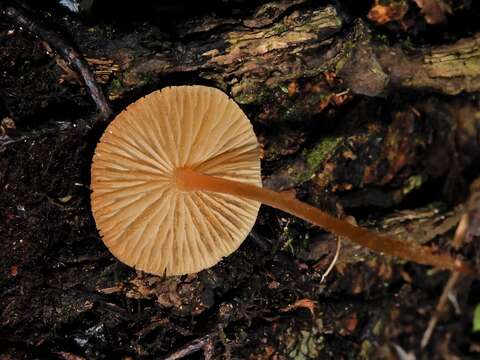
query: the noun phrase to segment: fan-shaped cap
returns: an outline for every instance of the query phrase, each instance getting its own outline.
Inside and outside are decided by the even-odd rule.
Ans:
[[[238,105],[219,90],[203,86],[182,86],[165,88],[152,93],[132,104],[111,122],[97,146],[93,160],[91,176],[91,198],[93,215],[104,242],[113,254],[123,262],[140,270],[161,275],[177,275],[196,272],[214,265],[224,257],[236,250],[249,233],[256,219],[260,204],[254,201],[223,194],[197,191],[185,192],[176,186],[174,174],[177,168],[189,168],[206,174],[261,186],[261,181],[258,143],[250,122]]]

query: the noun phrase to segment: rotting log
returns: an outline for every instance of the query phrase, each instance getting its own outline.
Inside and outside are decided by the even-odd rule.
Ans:
[[[172,42],[155,51],[146,51],[140,47],[127,50],[121,47],[125,39],[116,39],[102,55],[119,61],[122,69],[117,75],[117,82],[109,90],[109,95],[113,99],[131,90],[157,82],[167,75],[189,73],[227,91],[238,103],[260,105],[268,99],[281,99],[279,106],[292,107],[288,96],[288,84],[303,79],[317,84],[325,73],[335,73],[342,83],[339,88],[357,94],[372,96],[384,95],[397,88],[430,90],[449,95],[480,90],[480,39],[478,35],[460,40],[453,44],[427,48],[412,48],[406,51],[399,46],[390,46],[381,41],[372,40],[372,30],[362,19],[351,23],[345,21],[335,7],[329,6],[318,9],[311,9],[307,6],[298,8],[298,1],[289,5],[281,4],[281,10],[274,12],[276,16],[266,19],[262,6],[251,19],[239,20],[212,18],[203,18],[179,26],[180,39]],[[305,113],[311,112],[311,102],[318,104],[334,90],[328,85],[303,100]],[[276,4],[268,4],[270,12],[275,8]],[[147,44],[152,39],[142,41]]]
[[[478,34],[452,44],[426,48],[409,46],[408,52],[399,45],[388,45],[385,41],[375,40],[375,33],[367,23],[360,19],[349,21],[342,11],[331,5],[319,8],[305,0],[264,4],[250,18],[238,19],[205,16],[177,24],[175,37],[153,26],[134,34],[108,33],[102,36],[97,33],[108,32],[101,28],[91,28],[75,19],[68,19],[64,29],[75,42],[85,57],[113,61],[107,96],[111,101],[134,94],[142,93],[143,89],[168,83],[173,77],[206,82],[227,92],[240,104],[256,105],[259,112],[270,121],[301,119],[319,113],[334,96],[338,94],[376,96],[385,96],[398,89],[429,90],[449,95],[480,90],[480,39]],[[99,76],[105,76],[104,61]],[[310,89],[301,88],[309,83]]]

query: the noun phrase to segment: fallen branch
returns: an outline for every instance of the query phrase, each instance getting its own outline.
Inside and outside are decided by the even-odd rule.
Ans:
[[[341,245],[341,237],[337,237],[337,244],[335,253],[333,258],[331,262],[325,272],[322,274],[320,282],[321,284],[324,283],[327,277],[333,269],[335,266],[339,257]]]
[[[46,28],[37,22],[29,15],[25,11],[11,5],[5,6],[0,2],[0,12],[11,23],[24,29],[45,41],[78,72],[84,82],[89,94],[95,103],[103,118],[106,119],[113,113],[104,95],[87,63],[79,52],[78,52],[58,35],[54,32]]]

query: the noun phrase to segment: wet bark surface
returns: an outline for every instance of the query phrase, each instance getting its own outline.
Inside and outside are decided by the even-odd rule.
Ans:
[[[109,121],[97,109],[80,75],[44,36],[23,30],[3,11],[0,24],[0,359],[148,359],[152,358],[313,359],[385,358],[474,359],[480,355],[480,336],[472,330],[475,306],[480,302],[480,284],[476,278],[459,278],[426,347],[421,348],[421,341],[450,273],[367,252],[343,240],[339,259],[324,283],[320,280],[336,252],[336,237],[276,210],[262,207],[255,227],[239,250],[212,268],[189,276],[164,278],[135,271],[116,260],[102,243],[90,210],[90,166],[95,146]],[[479,175],[480,145],[480,8],[473,2],[456,0],[359,2],[349,1],[218,1],[191,8],[181,1],[155,5],[140,1],[134,8],[98,0],[88,14],[75,15],[56,5],[29,3],[31,19],[59,35],[86,60],[114,113],[149,92],[169,85],[202,84],[220,88],[234,98],[250,118],[261,143],[264,186],[283,191],[358,224],[405,239],[434,246],[470,261],[480,270],[479,242],[480,224],[478,187],[470,186]],[[459,246],[451,245],[459,222],[467,213],[468,227]],[[0,2],[1,11],[19,3]]]

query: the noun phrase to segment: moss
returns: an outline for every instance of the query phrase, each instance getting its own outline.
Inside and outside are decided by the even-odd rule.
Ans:
[[[309,94],[304,100],[291,101],[288,106],[284,106],[279,115],[280,119],[284,121],[303,121],[307,117],[311,117],[313,112],[317,111],[318,105],[328,98],[332,94],[329,92],[325,92],[321,91],[323,92]],[[286,92],[288,93],[288,88],[286,88]],[[282,92],[285,90],[281,88]]]
[[[342,21],[338,15],[335,8],[332,6],[328,6],[321,11],[315,12],[310,20],[301,25],[295,26],[295,31],[300,32],[316,33],[324,31],[328,29],[340,29],[342,25]]]
[[[289,30],[287,26],[282,22],[279,23],[274,25],[271,29],[266,32],[265,37],[276,35],[280,35],[280,34],[284,33]]]
[[[117,77],[114,77],[110,83],[108,91],[108,97],[110,101],[112,101],[118,98],[122,92],[124,85],[121,79]]]
[[[338,59],[334,65],[335,71],[337,73],[339,73],[342,69],[351,59],[354,49],[359,45],[359,41],[360,40],[350,37],[343,43],[342,48],[339,56],[337,56]]]
[[[244,89],[234,96],[234,99],[237,103],[245,105],[248,104],[260,104],[267,100],[269,93],[269,89],[264,87],[260,85],[256,82],[250,81],[252,82],[242,81],[241,88]]]
[[[387,45],[389,44],[388,37],[384,34],[376,34],[373,36],[376,41],[380,42],[385,45]]]
[[[110,86],[110,92],[115,92],[121,89],[123,85],[122,84],[121,80],[118,78],[116,77],[111,81]]]
[[[310,243],[310,235],[307,231],[304,235],[304,236],[301,237],[300,242],[299,244],[301,248],[307,250]]]
[[[282,92],[286,94],[288,94],[289,93],[288,88],[288,86],[286,85],[280,85],[279,87]]]
[[[414,50],[414,47],[412,42],[409,36],[407,36],[407,38],[401,43],[402,49],[408,52]]]
[[[368,340],[366,340],[362,342],[361,347],[359,354],[359,358],[362,359],[370,359],[373,348],[372,343]]]
[[[327,136],[320,141],[316,146],[309,150],[304,150],[302,155],[304,159],[305,165],[304,167],[297,166],[288,170],[294,181],[295,184],[300,184],[311,179],[316,172],[320,167],[325,159],[337,148],[341,141],[341,137]]]
[[[324,160],[338,145],[341,140],[341,137],[328,136],[323,138],[321,142],[316,145],[306,156],[306,161],[308,165],[310,171],[315,172]]]
[[[138,77],[143,84],[149,84],[153,82],[156,78],[156,73],[152,71],[148,71],[144,72],[138,73]],[[161,68],[161,70],[162,72],[168,69],[168,66],[163,67],[165,68]]]
[[[416,189],[420,188],[424,181],[421,175],[416,175],[409,177],[406,181],[402,190],[403,194],[405,195]]]
[[[282,251],[286,251],[289,250],[292,255],[295,255],[295,248],[294,250],[293,244],[295,240],[294,235],[291,231],[288,224],[283,228],[283,235],[286,239],[281,249]]]
[[[480,330],[480,304],[477,304],[474,311],[473,321],[472,330],[474,332],[479,332]]]

